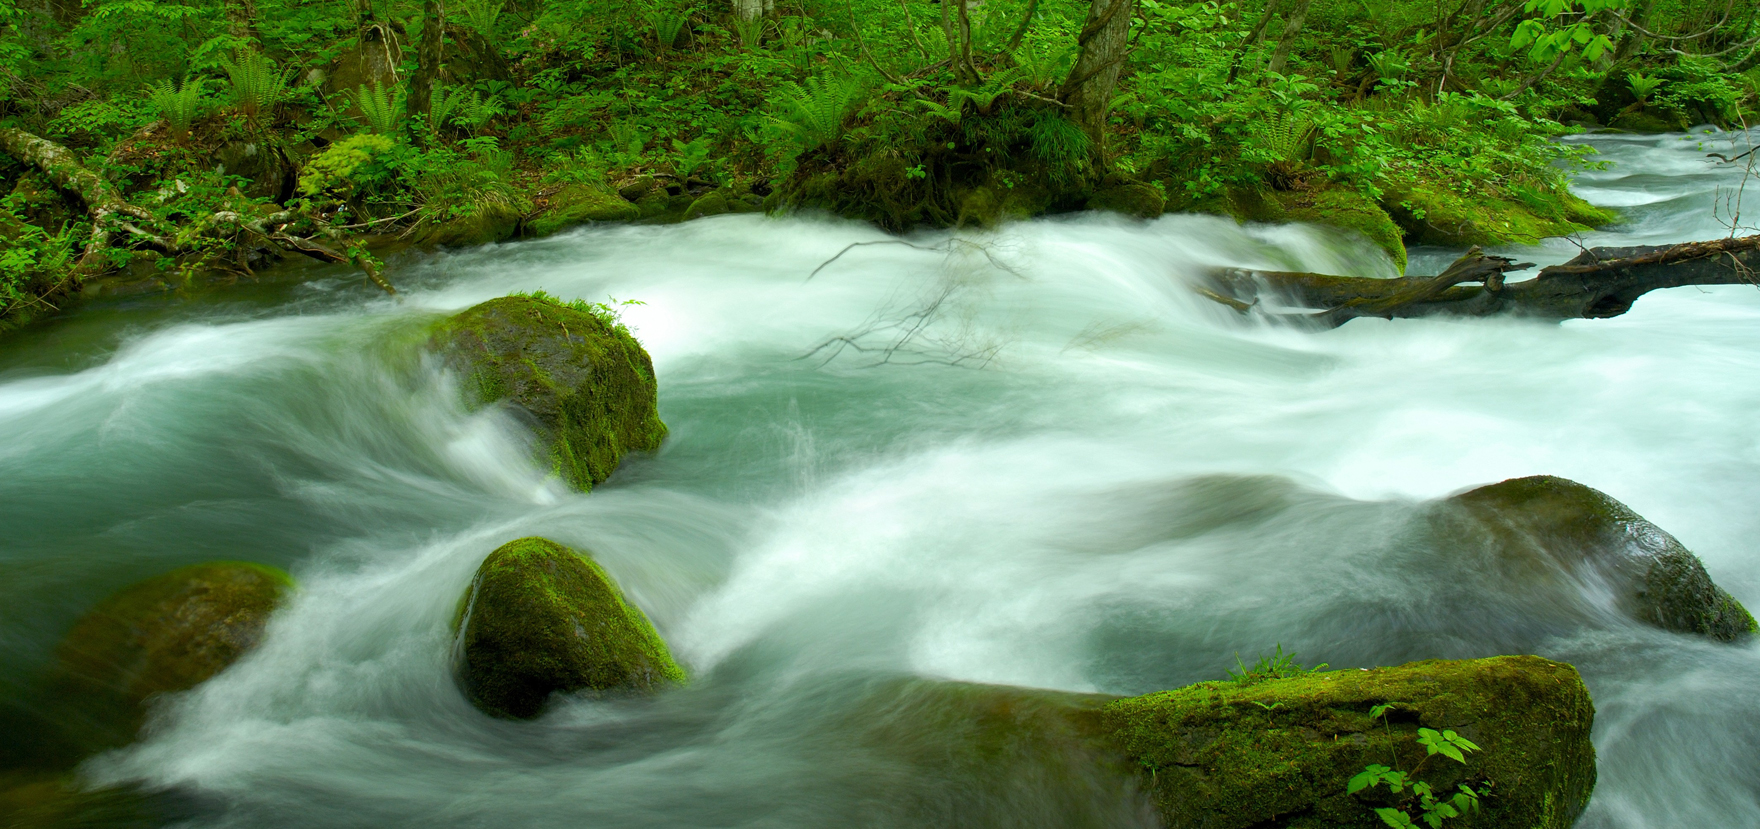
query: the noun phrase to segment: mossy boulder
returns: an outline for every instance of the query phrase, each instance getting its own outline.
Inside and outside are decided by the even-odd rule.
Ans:
[[[1125,182],[1102,187],[1090,196],[1087,203],[1088,209],[1113,212],[1144,219],[1160,217],[1166,209],[1166,199],[1159,190],[1152,186],[1137,182]]]
[[[1475,245],[1534,244],[1547,237],[1565,236],[1617,221],[1617,213],[1590,205],[1566,190],[1513,187],[1506,192],[1465,194],[1433,182],[1416,182],[1390,187],[1381,205],[1402,229],[1408,243],[1462,247]]]
[[[1282,208],[1280,220],[1310,223],[1337,228],[1362,234],[1388,254],[1402,275],[1406,270],[1407,256],[1402,229],[1380,206],[1356,190],[1344,187],[1330,186],[1315,190],[1278,192],[1276,199]]]
[[[552,693],[591,692],[611,695],[652,693],[669,684],[685,682],[684,674],[643,612],[627,602],[611,579],[591,559],[550,540],[535,537],[516,540],[494,550],[482,564],[463,599],[456,623],[455,675],[468,700],[492,716],[523,719],[537,716]]]
[[[668,431],[657,415],[657,387],[651,358],[625,328],[582,303],[565,304],[548,298],[516,295],[484,302],[440,322],[431,335],[430,346],[467,379],[474,402],[480,405],[503,402],[522,416],[540,434],[545,462],[563,479],[584,492],[609,477],[627,452],[656,450]]]
[[[1568,829],[1586,805],[1596,780],[1595,754],[1589,738],[1594,712],[1589,694],[1572,666],[1532,656],[1504,656],[1477,660],[1416,662],[1393,668],[1332,671],[1248,683],[1212,682],[1111,702],[1100,711],[1106,736],[1139,768],[1166,826],[1211,829],[1385,827],[1372,808],[1406,806],[1384,786],[1347,795],[1348,780],[1372,763],[1408,770],[1446,796],[1463,783],[1485,792],[1480,811],[1450,821],[1450,826]],[[1481,747],[1462,764],[1438,756],[1428,760],[1418,741],[1418,729],[1453,730]],[[1384,719],[1370,716],[1372,707],[1391,704]]]
[[[505,240],[513,236],[520,226],[523,211],[511,204],[490,201],[476,204],[467,212],[424,225],[415,238],[420,245],[452,247],[472,247]]]
[[[177,789],[149,789],[139,783],[95,789],[86,786],[72,773],[0,772],[0,825],[9,829],[69,829],[91,827],[114,829],[158,827],[184,823],[197,816],[197,803],[188,791]]]
[[[532,236],[548,236],[575,226],[592,222],[626,222],[640,218],[641,212],[638,207],[607,187],[581,183],[570,183],[547,197],[547,206],[526,222],[525,231]]]
[[[134,584],[106,598],[77,620],[60,644],[48,679],[50,703],[62,708],[63,727],[71,741],[88,751],[130,743],[143,723],[148,701],[157,695],[187,690],[216,675],[257,643],[270,616],[294,586],[287,573],[269,566],[245,562],[213,562],[186,567]]]
[[[683,217],[685,221],[732,212],[733,208],[728,195],[720,190],[712,190],[694,199],[684,212]]]
[[[1493,549],[1497,565],[1511,577],[1526,583],[1567,578],[1590,582],[1612,590],[1618,607],[1635,618],[1669,631],[1703,635],[1725,643],[1745,638],[1756,630],[1756,621],[1735,597],[1713,583],[1700,560],[1675,538],[1605,493],[1564,478],[1536,476],[1508,480],[1472,490],[1443,501],[1434,517],[1442,533],[1462,544],[1480,543]]]

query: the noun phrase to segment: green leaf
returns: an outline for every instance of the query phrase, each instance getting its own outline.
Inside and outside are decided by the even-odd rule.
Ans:
[[[1375,814],[1388,826],[1394,829],[1416,829],[1416,824],[1414,824],[1406,813],[1398,809],[1383,807],[1374,810]]]

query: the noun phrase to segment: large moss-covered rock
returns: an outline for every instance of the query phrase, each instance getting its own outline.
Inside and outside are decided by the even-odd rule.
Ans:
[[[488,244],[508,239],[516,233],[522,218],[522,210],[513,204],[487,201],[473,206],[470,210],[423,226],[416,235],[416,242],[422,245],[452,247],[470,247]]]
[[[144,720],[146,702],[156,695],[189,689],[216,675],[257,643],[271,614],[293,587],[289,575],[275,568],[247,562],[214,562],[182,568],[132,585],[105,599],[78,620],[60,644],[49,676],[50,698],[71,741],[88,750],[125,744],[132,740]]]
[[[1513,189],[1507,193],[1478,192],[1470,194],[1458,192],[1440,184],[1420,181],[1391,187],[1381,205],[1404,231],[1406,242],[1461,247],[1474,245],[1535,244],[1544,238],[1574,234],[1618,220],[1617,213],[1591,205],[1562,188],[1547,190],[1535,188]]]
[[[1140,218],[1155,218],[1161,216],[1166,208],[1166,200],[1160,191],[1150,185],[1137,182],[1122,182],[1098,189],[1089,199],[1087,205],[1089,209],[1114,212]]]
[[[626,452],[656,450],[667,433],[657,414],[657,387],[651,359],[626,329],[585,305],[560,303],[549,298],[517,295],[487,301],[440,322],[429,344],[470,381],[472,396],[481,404],[503,401],[526,417],[542,437],[546,459],[556,473],[583,492],[608,478]]]
[[[641,217],[641,209],[606,186],[572,182],[546,197],[544,208],[526,222],[526,233],[536,236],[547,236],[578,225],[594,222],[617,222],[632,221]]]
[[[1505,656],[1478,660],[1417,662],[1394,668],[1321,672],[1254,683],[1211,682],[1109,703],[1101,710],[1105,734],[1141,769],[1166,826],[1210,829],[1384,827],[1371,808],[1403,805],[1384,787],[1347,795],[1348,780],[1371,764],[1396,766],[1448,795],[1462,782],[1486,792],[1480,812],[1449,821],[1449,826],[1567,829],[1585,807],[1596,780],[1595,755],[1589,738],[1594,706],[1573,667],[1532,656]],[[1480,746],[1462,764],[1439,757],[1426,762],[1417,729],[1453,730]],[[1373,706],[1392,704],[1384,720],[1369,715]]]
[[[1329,186],[1314,190],[1279,192],[1276,199],[1284,209],[1279,220],[1313,223],[1361,233],[1388,254],[1401,274],[1405,272],[1407,257],[1402,230],[1381,207],[1354,189],[1340,186]]]
[[[1511,577],[1526,583],[1571,578],[1611,588],[1619,608],[1634,617],[1667,630],[1704,635],[1723,642],[1744,638],[1756,630],[1756,621],[1740,603],[1711,580],[1699,559],[1675,538],[1605,493],[1560,477],[1536,476],[1508,480],[1457,495],[1442,503],[1435,517],[1442,531],[1461,544],[1479,543],[1492,549],[1495,563]]]
[[[467,697],[482,711],[499,717],[528,718],[538,715],[551,694],[586,691],[613,694],[648,693],[686,678],[643,612],[627,602],[611,579],[589,558],[545,538],[518,539],[497,549],[483,562],[462,602],[456,625],[455,674]]]

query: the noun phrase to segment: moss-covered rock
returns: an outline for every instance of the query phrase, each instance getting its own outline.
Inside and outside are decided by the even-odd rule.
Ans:
[[[1464,783],[1486,792],[1479,812],[1450,821],[1450,826],[1568,829],[1586,805],[1597,777],[1590,733],[1594,711],[1588,692],[1572,666],[1531,656],[1506,656],[1475,660],[1418,662],[1394,668],[1321,672],[1255,683],[1211,682],[1110,703],[1101,710],[1106,733],[1141,770],[1166,826],[1210,829],[1384,827],[1371,808],[1404,805],[1384,787],[1347,795],[1347,781],[1372,763],[1407,770],[1445,795]],[[1418,728],[1456,731],[1481,747],[1461,764],[1438,756],[1429,760],[1418,742]],[[1384,719],[1369,716],[1374,705],[1392,704]]]
[[[686,679],[644,613],[627,602],[611,579],[589,558],[545,538],[518,539],[497,549],[483,562],[462,602],[455,628],[457,638],[455,674],[467,697],[481,710],[495,716],[521,719],[537,716],[552,693],[587,691],[612,694],[648,693]]]
[[[182,823],[196,816],[198,809],[189,793],[180,789],[150,790],[136,783],[99,789],[83,785],[74,775],[0,771],[0,825],[12,829],[97,829],[146,829]]]
[[[1511,577],[1526,582],[1564,578],[1591,581],[1612,590],[1621,609],[1635,618],[1670,631],[1698,634],[1726,642],[1744,638],[1757,629],[1755,620],[1739,601],[1712,582],[1699,559],[1675,538],[1605,493],[1560,477],[1536,476],[1503,481],[1451,497],[1440,505],[1435,516],[1442,532],[1462,544],[1483,543],[1491,548]]]
[[[470,382],[469,392],[479,406],[502,401],[526,417],[543,439],[544,457],[555,472],[583,492],[608,478],[628,451],[655,451],[668,431],[657,415],[657,386],[650,357],[626,329],[581,303],[566,304],[544,297],[514,295],[484,302],[438,323],[429,344]]]
[[[1687,125],[1678,120],[1670,120],[1654,112],[1641,109],[1621,112],[1613,120],[1610,126],[1620,131],[1649,134],[1666,133],[1687,130]]]
[[[732,212],[732,207],[728,195],[720,190],[712,190],[693,200],[682,215],[685,221]]]
[[[1166,201],[1161,192],[1152,186],[1137,182],[1126,182],[1100,188],[1088,200],[1089,209],[1114,212],[1140,218],[1157,218],[1166,210]]]
[[[1360,233],[1386,252],[1393,260],[1402,275],[1408,262],[1402,229],[1380,206],[1356,190],[1347,187],[1329,186],[1316,190],[1288,191],[1277,194],[1277,201],[1283,207],[1281,220],[1318,224]]]
[[[182,568],[132,585],[106,598],[78,620],[60,644],[49,677],[50,702],[58,707],[68,739],[88,751],[131,742],[143,722],[146,702],[156,695],[190,689],[223,670],[258,642],[270,615],[294,585],[287,574],[275,568],[247,562],[214,562]]]
[[[1416,182],[1389,188],[1381,206],[1404,231],[1406,242],[1461,247],[1474,245],[1535,244],[1542,239],[1585,231],[1617,220],[1617,213],[1593,206],[1564,190],[1546,190],[1512,187],[1509,192],[1464,194],[1432,182]]]
[[[580,183],[570,183],[547,197],[547,206],[526,222],[525,230],[528,235],[547,236],[578,225],[593,222],[615,222],[632,221],[641,217],[641,211],[637,206],[606,187]]]
[[[472,247],[505,240],[513,236],[518,229],[522,218],[522,210],[512,205],[499,202],[485,202],[475,206],[467,213],[424,225],[416,236],[417,243],[423,245],[453,247]]]

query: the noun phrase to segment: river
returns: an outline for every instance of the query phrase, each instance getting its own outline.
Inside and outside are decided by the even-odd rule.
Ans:
[[[948,735],[901,680],[915,676],[1131,695],[1209,679],[1278,646],[1334,668],[1530,652],[1576,664],[1595,698],[1600,781],[1580,827],[1760,826],[1760,650],[1661,632],[1603,611],[1600,597],[1498,584],[1413,528],[1422,501],[1513,476],[1554,473],[1604,490],[1679,537],[1739,600],[1760,609],[1760,431],[1760,291],[1743,285],[1652,292],[1621,318],[1553,324],[1514,320],[1358,320],[1328,332],[1244,319],[1190,291],[1186,278],[1214,265],[1392,274],[1378,250],[1323,230],[1174,215],[1152,222],[1080,215],[900,240],[832,218],[724,217],[665,227],[593,227],[550,239],[394,260],[395,300],[348,273],[179,301],[151,297],[100,302],[0,343],[0,692],[18,698],[74,617],[121,585],[192,562],[244,558],[287,567],[303,585],[254,652],[203,687],[165,702],[144,742],[85,762],[86,779],[183,793],[181,818],[191,826],[1137,826],[1144,813],[1077,775],[1036,776],[1031,756],[975,765],[946,761]],[[498,295],[538,288],[570,298],[633,300],[621,313],[654,357],[670,440],[585,497],[546,479],[510,416],[463,409],[455,384],[412,344],[424,321]],[[449,621],[476,566],[500,542],[537,533],[590,551],[649,615],[695,681],[654,701],[564,701],[535,722],[493,721],[470,708],[448,675]],[[1587,245],[1660,243],[1721,237],[1741,171],[1705,160],[1729,135],[1588,136],[1611,167],[1578,176],[1580,195],[1626,212],[1628,223],[1585,236]],[[1414,250],[1413,273],[1433,272],[1458,251]],[[1558,240],[1520,254],[1544,265],[1576,253]]]

